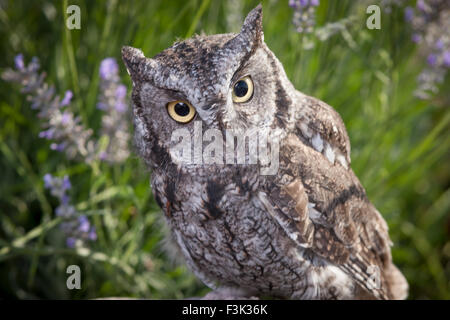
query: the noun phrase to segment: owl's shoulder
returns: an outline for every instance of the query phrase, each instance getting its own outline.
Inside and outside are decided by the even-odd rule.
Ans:
[[[297,91],[292,105],[293,111],[292,121],[294,122],[294,133],[298,135],[304,143],[308,144],[318,151],[323,153],[333,151],[335,160],[342,162],[349,166],[351,161],[350,154],[351,150],[350,141],[344,122],[338,112],[328,104],[316,98],[304,94]],[[327,144],[330,148],[330,151],[327,151]]]

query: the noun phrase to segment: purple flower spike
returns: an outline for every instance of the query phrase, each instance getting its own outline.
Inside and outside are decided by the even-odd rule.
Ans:
[[[63,99],[60,104],[61,107],[70,104],[70,102],[73,96],[73,94],[71,90],[67,90]]]
[[[76,239],[73,237],[69,237],[66,239],[66,243],[67,247],[72,248],[74,248],[76,243]]]
[[[102,151],[99,156],[100,160],[104,161],[105,160],[108,158],[108,154],[106,152]]]
[[[104,103],[100,102],[98,103],[97,104],[97,109],[104,111],[107,110],[108,106]]]
[[[412,37],[412,41],[415,43],[419,43],[421,40],[421,36],[418,34],[413,34]]]
[[[88,233],[90,229],[90,224],[86,216],[83,215],[78,218],[79,225],[78,230],[84,233]]]
[[[25,65],[23,55],[19,54],[14,58],[15,68],[6,70],[1,76],[6,81],[20,84],[23,92],[26,96],[32,107],[39,111],[37,117],[45,122],[43,126],[43,131],[39,133],[40,137],[53,140],[50,146],[51,150],[66,151],[68,157],[83,156],[88,163],[93,160],[97,153],[95,142],[91,137],[91,130],[85,128],[81,123],[81,118],[72,112],[70,105],[73,94],[70,90],[66,91],[62,99],[56,93],[55,88],[44,82],[45,73],[39,73],[39,61],[34,56],[29,64]],[[84,216],[78,219],[80,215],[74,205],[71,204],[71,198],[67,193],[72,187],[68,176],[56,177],[48,173],[43,176],[44,188],[49,190],[50,195],[58,199],[59,203],[54,212],[61,220],[60,228],[66,238],[66,245],[71,248],[80,245],[85,245],[88,239],[95,240],[97,236],[87,217]],[[117,92],[120,99],[115,98],[117,87],[120,79],[117,74],[118,70],[117,64],[113,58],[103,63],[102,76],[112,78],[102,81],[108,84],[102,89],[109,92],[106,101],[109,111],[114,111],[119,119],[126,123],[127,119],[115,112],[114,105],[118,101],[125,102],[126,88],[119,88]],[[111,132],[115,134],[118,129],[123,130],[127,128],[124,124],[119,128],[114,122]],[[127,140],[126,130],[124,134],[118,136],[125,140],[124,147]],[[121,150],[112,150],[118,154]],[[127,157],[127,152],[124,157],[122,152],[123,159]]]
[[[122,99],[126,97],[127,90],[125,85],[122,84],[118,86],[116,90],[116,98],[118,99]]]
[[[405,16],[405,20],[409,22],[412,21],[412,20],[414,16],[414,9],[411,7],[406,7],[404,12]]]
[[[127,110],[127,106],[126,104],[122,102],[118,102],[117,104],[116,102],[115,108],[118,112],[122,113],[126,111]]]
[[[16,68],[21,71],[25,69],[24,60],[23,54],[18,54],[15,58],[15,60],[14,58]]]
[[[7,70],[2,73],[2,78],[9,82],[21,84],[22,88],[21,92],[25,94],[27,99],[30,103],[32,108],[38,111],[37,116],[45,129],[40,135],[40,137],[51,139],[53,143],[51,149],[65,152],[67,157],[71,159],[77,158],[81,158],[90,163],[94,158],[96,153],[94,137],[92,137],[92,130],[85,127],[81,120],[75,114],[70,106],[73,96],[72,91],[68,90],[62,96],[57,94],[55,88],[44,81],[46,74],[39,72],[39,60],[34,56],[28,66],[24,64],[23,56],[21,54],[16,56],[15,61],[16,68]]]
[[[51,143],[50,145],[50,149],[56,151],[61,152],[65,150],[67,145],[67,142],[63,142],[61,143]]]
[[[316,7],[320,4],[319,0],[296,0],[289,4],[294,10],[293,19],[293,23],[297,32],[302,33],[312,33],[316,24]]]
[[[71,114],[67,112],[64,112],[61,117],[61,122],[64,126],[65,125],[69,123],[71,118]]]
[[[429,55],[428,55],[427,59],[427,63],[431,66],[435,66],[437,63],[437,58],[436,54],[431,54]]]
[[[39,135],[40,138],[52,139],[54,134],[54,129],[50,128],[52,129],[45,130],[40,132]]]
[[[450,68],[450,51],[446,51],[443,55],[443,62],[445,66],[445,67]]]
[[[128,144],[129,137],[127,117],[122,116],[129,110],[127,98],[127,87],[121,83],[118,73],[118,68],[116,60],[112,58],[105,58],[100,65],[100,95],[96,107],[104,112],[102,119],[102,125],[100,133],[101,136],[106,136],[110,139],[106,148],[97,154],[100,160],[115,163],[119,163],[125,161],[128,157],[129,153]]]
[[[435,47],[436,49],[441,50],[444,48],[444,41],[443,43],[442,39],[438,39],[436,42]]]
[[[68,195],[64,194],[61,198],[61,203],[65,206],[67,206],[69,204],[70,198]]]
[[[55,210],[56,215],[59,216],[63,216],[65,213],[65,206],[58,206]]]
[[[305,7],[309,4],[309,0],[300,0],[300,5],[301,7]]]
[[[105,80],[109,80],[118,73],[118,66],[116,60],[113,58],[106,58],[101,62],[100,69],[100,77]]]
[[[96,231],[94,227],[92,227],[89,233],[88,237],[91,241],[95,241],[97,238],[97,236]]]
[[[62,186],[64,190],[68,190],[71,189],[71,184],[68,176],[66,176],[68,175],[64,176]]]
[[[48,173],[49,174],[45,174],[43,178],[44,182],[44,187],[47,188],[47,189],[52,187],[52,183],[53,179],[52,175]]]
[[[424,12],[425,12],[426,8],[426,5],[424,1],[422,0],[418,0],[416,5],[418,9]]]
[[[71,248],[74,248],[77,244],[84,245],[88,239],[89,240],[93,241],[97,239],[97,235],[95,231],[95,227],[91,225],[89,219],[84,215],[79,215],[74,206],[70,205],[68,201],[62,201],[62,204],[57,207],[55,211],[56,215],[64,221],[60,224],[60,228],[66,236],[66,245]],[[64,178],[55,178],[56,182],[54,188],[59,188],[60,193],[57,195],[60,199],[66,197],[64,187],[61,188]]]
[[[62,205],[58,206],[55,210],[56,215],[60,217],[63,217],[67,219],[73,219],[76,214],[76,211],[74,207],[66,203],[62,203]]]

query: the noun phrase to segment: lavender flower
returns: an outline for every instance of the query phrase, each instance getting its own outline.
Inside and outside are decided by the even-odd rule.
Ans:
[[[63,99],[60,104],[61,107],[69,105],[71,100],[73,96],[73,95],[72,91],[68,90],[68,92],[67,90]]]
[[[414,9],[410,7],[406,7],[404,12],[405,16],[405,20],[409,22],[414,18]]]
[[[23,71],[25,67],[24,64],[24,59],[22,54],[20,54],[15,57],[15,65],[17,69],[22,71],[22,69]]]
[[[450,51],[448,50],[444,53],[443,58],[444,66],[448,68],[450,68]]]
[[[60,226],[61,230],[66,234],[66,245],[71,248],[80,245],[80,246],[85,245],[88,240],[92,241],[96,241],[96,234],[95,227],[92,227],[87,217],[78,213],[73,205],[70,204],[70,198],[67,193],[72,187],[68,175],[61,178],[55,177],[50,174],[46,174],[43,179],[45,188],[50,190],[50,194],[59,199],[60,203],[58,207],[55,210],[55,214],[59,217],[63,218],[63,221]]]
[[[38,118],[41,119],[44,130],[40,132],[39,136],[53,141],[50,146],[51,150],[64,151],[70,159],[81,157],[88,161],[92,159],[95,152],[95,145],[91,138],[92,134],[92,130],[84,127],[81,122],[81,119],[73,114],[70,109],[70,103],[73,96],[72,91],[67,91],[62,101],[55,94],[55,88],[44,82],[45,77],[45,73],[39,73],[40,64],[37,58],[33,58],[31,62],[26,66],[24,62],[23,55],[20,54],[15,57],[15,64],[16,70],[7,70],[1,75],[4,80],[22,85],[22,92],[27,94],[27,98],[31,103],[32,108],[38,110]]]
[[[88,234],[88,239],[92,241],[98,240],[97,239],[97,234],[94,228],[91,228]]]
[[[405,17],[411,27],[413,32],[412,41],[419,45],[419,52],[428,63],[417,78],[418,84],[415,95],[422,99],[429,99],[434,94],[438,93],[440,84],[444,81],[448,69],[450,65],[450,59],[449,55],[450,47],[450,38],[448,32],[450,29],[450,9],[449,2],[445,0],[418,0],[415,9],[409,7],[405,8]]]
[[[437,55],[433,53],[431,54],[429,54],[427,58],[427,63],[431,66],[435,66],[437,63]]]
[[[63,100],[56,96],[54,87],[44,82],[45,73],[39,74],[39,61],[34,57],[29,65],[25,66],[23,55],[19,54],[15,59],[15,70],[9,69],[2,74],[2,78],[7,81],[21,84],[23,93],[27,94],[27,98],[31,103],[31,108],[39,111],[38,116],[43,122],[43,130],[39,133],[39,137],[51,140],[50,149],[61,152],[65,152],[69,159],[81,158],[88,163],[95,159],[105,160],[109,162],[121,162],[127,159],[129,154],[128,145],[129,135],[127,118],[123,116],[129,109],[128,103],[126,99],[127,89],[120,81],[118,73],[119,68],[114,58],[106,58],[100,64],[101,92],[97,107],[106,112],[102,119],[101,135],[106,135],[108,139],[108,144],[105,151],[103,146],[92,138],[93,131],[84,127],[80,118],[71,111],[71,103],[74,94],[70,90],[66,91]]]
[[[66,243],[67,247],[72,248],[74,248],[76,243],[76,238],[70,237],[69,236],[66,240]]]
[[[425,12],[426,12],[428,8],[424,1],[422,0],[418,0],[416,4],[417,7],[420,11]]]
[[[315,24],[315,14],[316,8],[319,4],[319,0],[290,0],[289,5],[294,11],[293,22],[296,28],[296,31],[300,33],[310,33],[313,31]]]
[[[128,104],[126,100],[127,90],[125,86],[120,83],[120,79],[118,73],[118,66],[115,58],[106,58],[101,62],[100,69],[100,85],[101,93],[96,107],[104,111],[104,115],[102,116],[101,135],[108,137],[108,144],[105,150],[102,150],[99,155],[100,159],[109,162],[122,162],[129,157],[129,150],[128,143],[130,136],[129,137],[128,119],[125,115],[129,108]]]
[[[415,43],[420,43],[421,41],[421,36],[418,34],[413,34],[411,39],[413,39],[411,40]]]
[[[46,188],[50,188],[52,185],[52,180],[53,182],[52,175],[50,174],[45,174],[43,178],[44,182],[44,187]]]
[[[85,233],[88,233],[90,229],[90,225],[89,221],[86,216],[83,215],[79,217],[78,220],[79,223],[78,230]]]
[[[117,77],[118,71],[118,66],[114,58],[106,58],[101,62],[100,69],[100,75],[101,79],[105,80],[109,80],[115,77]]]
[[[444,43],[442,39],[438,39],[436,42],[435,47],[438,50],[442,50],[444,47]]]
[[[53,138],[54,132],[55,131],[54,128],[49,128],[51,129],[45,130],[40,132],[39,135],[40,138],[44,138],[49,139],[49,140]]]

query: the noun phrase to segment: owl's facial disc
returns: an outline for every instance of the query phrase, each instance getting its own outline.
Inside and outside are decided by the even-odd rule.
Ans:
[[[226,34],[207,36],[197,36],[175,44],[152,58],[146,58],[141,50],[126,46],[122,50],[123,59],[133,82],[133,94],[135,125],[144,142],[138,147],[156,154],[156,148],[160,154],[162,149],[169,150],[171,145],[171,133],[181,128],[193,133],[196,122],[201,121],[205,130],[214,128],[221,130],[250,127],[269,126],[273,119],[274,107],[268,102],[274,100],[273,69],[263,40],[262,21],[262,8],[258,6],[248,14],[239,34]],[[153,162],[165,162],[155,158]]]

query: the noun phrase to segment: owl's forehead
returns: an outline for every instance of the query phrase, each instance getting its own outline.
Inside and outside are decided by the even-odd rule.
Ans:
[[[223,49],[226,42],[233,38],[236,34],[219,34],[208,36],[196,36],[190,39],[176,43],[172,46],[158,54],[153,59],[158,63],[158,71],[153,78],[155,85],[160,86],[166,89],[181,91],[192,99],[191,103],[200,103],[210,96],[215,96],[217,99],[225,89],[234,72],[238,67],[240,62],[233,58],[233,54],[227,49]]]
[[[206,62],[214,62],[214,61],[219,50],[228,41],[237,35],[230,33],[228,34],[220,34],[205,36],[197,35],[189,39],[182,41],[177,41],[170,47],[158,54],[153,58],[159,62],[175,68],[181,66],[188,67],[197,63]]]
[[[192,72],[196,70],[204,69],[208,66],[216,65],[223,56],[223,54],[220,50],[227,41],[233,38],[236,34],[216,34],[218,35],[202,36],[198,36],[198,35],[184,41],[175,42],[172,46],[159,53],[153,58],[161,64],[175,71],[179,70],[182,71]]]

